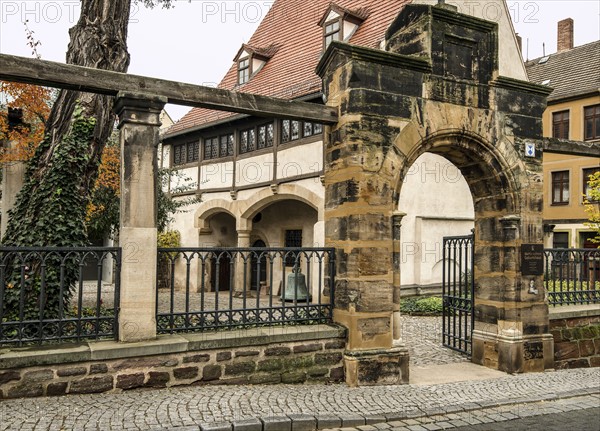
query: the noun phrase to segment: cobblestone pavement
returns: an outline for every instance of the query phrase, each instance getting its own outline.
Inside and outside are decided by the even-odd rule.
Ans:
[[[403,315],[401,318],[401,342],[408,347],[410,356],[410,366],[417,366],[439,365],[460,362],[466,362],[467,358],[463,355],[442,346],[442,320],[441,316],[434,317],[418,316],[411,316]]]
[[[511,419],[516,406],[561,398],[591,396],[586,399],[586,407],[598,406],[600,390],[600,369],[577,369],[515,375],[507,375],[494,379],[422,386],[409,385],[350,388],[343,385],[208,386],[183,387],[158,390],[138,390],[108,394],[70,395],[57,398],[45,398],[9,400],[0,401],[0,430],[161,430],[182,427],[198,430],[232,430],[231,423],[237,424],[236,430],[270,429],[287,430],[292,422],[295,429],[327,428],[386,422],[416,418],[426,415],[455,420],[449,414],[495,407],[502,409],[508,414],[499,413],[504,419]],[[225,426],[214,425],[223,421],[227,422]]]
[[[558,400],[554,401],[523,404],[515,404],[498,407],[409,419],[366,425],[331,429],[326,431],[375,431],[379,430],[396,431],[433,431],[445,429],[452,429],[456,431],[563,431],[570,429],[580,431],[600,431],[600,399],[599,395],[592,395]]]

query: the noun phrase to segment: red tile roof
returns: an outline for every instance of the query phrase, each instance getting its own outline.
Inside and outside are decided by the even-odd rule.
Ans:
[[[242,86],[237,85],[237,63],[233,64],[219,85],[220,88],[276,97],[291,99],[319,92],[322,85],[321,80],[315,73],[315,69],[322,53],[323,43],[323,30],[317,24],[331,3],[330,0],[276,0],[249,41],[248,46],[264,49],[276,46],[276,52],[260,71]],[[335,5],[352,11],[361,10],[368,17],[359,27],[348,42],[355,45],[378,48],[388,27],[401,10],[411,0],[336,0]],[[233,113],[199,108],[193,108],[167,131],[167,135],[179,134],[183,131],[237,115]]]

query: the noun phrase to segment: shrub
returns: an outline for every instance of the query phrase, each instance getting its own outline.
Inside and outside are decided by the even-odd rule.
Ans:
[[[400,311],[403,313],[411,315],[438,315],[442,313],[443,305],[441,297],[427,297],[423,298],[410,298],[401,300]]]

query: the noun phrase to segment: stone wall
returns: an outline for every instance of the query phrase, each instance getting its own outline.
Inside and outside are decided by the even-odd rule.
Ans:
[[[234,331],[229,332],[221,341],[209,340],[205,344],[208,349],[197,348],[196,343],[190,341],[186,350],[178,353],[126,357],[140,352],[141,342],[129,347],[110,342],[90,343],[93,351],[96,344],[107,344],[106,353],[113,347],[113,356],[122,356],[111,360],[69,362],[70,358],[77,358],[76,347],[72,353],[65,349],[49,364],[5,368],[11,361],[3,361],[0,352],[0,399],[12,398],[108,392],[118,392],[138,388],[162,388],[183,385],[228,384],[257,384],[331,382],[344,381],[343,354],[345,343],[344,330],[335,329],[323,330],[323,324],[320,331],[303,331],[274,336],[274,340],[290,339],[287,341],[264,344],[253,334],[249,337],[231,335]],[[29,351],[25,351],[20,359],[22,364],[34,364],[47,361],[39,360]],[[210,348],[219,345],[236,344],[240,347]]]
[[[560,311],[551,313],[550,322],[550,331],[554,339],[554,364],[556,369],[575,368],[600,367],[600,310],[596,305],[596,316],[589,312],[582,315],[579,313],[570,313],[570,315],[566,315]]]

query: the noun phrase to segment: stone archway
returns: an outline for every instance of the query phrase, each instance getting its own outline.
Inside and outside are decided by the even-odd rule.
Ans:
[[[240,228],[247,230],[251,229],[251,221],[254,216],[263,209],[275,202],[286,200],[293,200],[303,202],[317,211],[319,220],[323,220],[323,209],[324,207],[323,198],[314,192],[302,186],[295,184],[282,184],[277,186],[275,190],[267,189],[261,190],[245,200],[240,202]]]
[[[399,311],[399,234],[402,215],[396,211],[402,178],[416,158],[425,152],[440,154],[456,165],[465,177],[474,199],[476,219],[476,301],[473,361],[494,368],[511,372],[522,372],[552,367],[552,339],[548,333],[548,309],[544,302],[541,274],[524,279],[520,267],[520,248],[522,244],[543,244],[541,152],[527,156],[524,151],[542,135],[541,117],[549,89],[498,75],[497,25],[438,6],[408,5],[388,30],[384,44],[390,53],[333,42],[317,66],[327,92],[327,103],[340,109],[339,123],[331,128],[326,144],[325,197],[326,244],[337,249],[334,319],[349,329],[346,359],[346,378],[349,385],[408,382],[408,358],[405,349],[392,346],[393,313]],[[527,294],[529,281],[540,287],[538,294]]]
[[[212,199],[200,204],[196,210],[194,216],[195,227],[199,229],[199,234],[210,234],[212,231],[210,227],[209,220],[214,215],[223,212],[228,214],[235,218],[237,223],[237,201],[230,201],[222,199]]]

